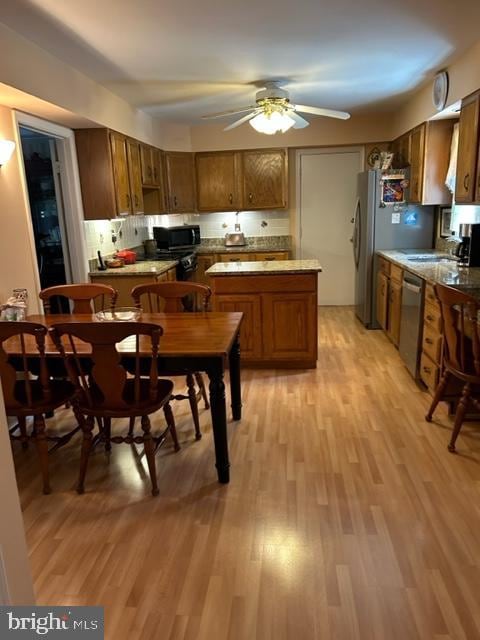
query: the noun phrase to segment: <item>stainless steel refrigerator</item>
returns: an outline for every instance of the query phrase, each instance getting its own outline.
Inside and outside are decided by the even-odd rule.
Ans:
[[[355,312],[360,321],[368,328],[380,328],[376,319],[376,282],[375,253],[379,250],[404,249],[431,249],[433,245],[434,207],[429,206],[409,205],[404,201],[404,197],[408,200],[407,180],[409,175],[397,176],[398,180],[389,180],[395,171],[383,172],[379,170],[369,170],[358,175],[357,201],[354,219],[353,245],[355,266]],[[405,193],[399,193],[405,185]],[[394,190],[398,187],[398,193]]]

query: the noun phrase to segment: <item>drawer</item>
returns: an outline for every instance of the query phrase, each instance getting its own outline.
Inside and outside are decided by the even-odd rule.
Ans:
[[[420,378],[432,393],[435,390],[438,383],[440,370],[439,366],[430,359],[426,353],[422,353],[421,357],[420,366]]]
[[[256,253],[253,259],[256,261],[267,261],[284,260],[288,260],[288,252],[271,252],[269,253],[264,252],[260,253]]]
[[[256,260],[254,254],[245,253],[241,253],[229,254],[218,254],[218,258],[220,262],[235,262],[252,261]]]
[[[427,283],[425,289],[425,302],[433,306],[438,307],[439,312],[440,310],[440,306],[435,293],[433,284]]]
[[[434,363],[441,364],[442,337],[430,324],[426,323],[424,325],[422,347],[422,351],[429,356]]]
[[[438,305],[436,306],[426,302],[424,310],[424,320],[426,324],[429,324],[436,333],[441,334],[442,329],[441,314],[440,309]]]
[[[382,257],[378,257],[378,270],[385,274],[385,275],[390,276],[390,271],[391,265],[390,261],[389,261]]]
[[[390,276],[391,280],[393,280],[401,284],[402,283],[403,275],[403,269],[397,265],[391,264],[390,269]]]

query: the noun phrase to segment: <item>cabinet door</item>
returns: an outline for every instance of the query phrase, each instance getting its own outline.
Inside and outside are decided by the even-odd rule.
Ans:
[[[238,210],[242,207],[241,198],[240,176],[241,168],[241,156],[240,152],[229,152],[203,153],[198,153],[195,158],[196,170],[197,200],[197,210],[202,211],[219,211]]]
[[[317,355],[317,303],[316,294],[306,292],[302,293],[286,292],[262,294],[263,325],[265,329],[263,337],[264,356],[269,359],[286,360],[315,360]]]
[[[475,194],[475,176],[477,156],[478,133],[479,121],[479,94],[462,101],[462,106],[459,124],[459,136],[457,166],[456,176],[455,199],[456,203],[465,203],[472,202]]]
[[[410,138],[410,166],[411,164],[410,176],[409,202],[414,203],[421,203],[423,195],[423,179],[424,169],[425,147],[425,125],[423,124],[411,131]]]
[[[141,165],[142,184],[149,186],[154,184],[153,177],[152,154],[152,148],[146,145],[142,144],[140,145]]]
[[[193,154],[186,152],[170,152],[166,154],[166,166],[170,211],[176,213],[188,213],[195,210],[195,180],[194,171]]]
[[[388,334],[395,345],[398,347],[400,335],[401,310],[402,292],[402,285],[399,283],[391,280],[389,290],[388,317]]]
[[[388,303],[388,294],[389,278],[382,272],[378,270],[377,277],[376,308],[376,314],[377,320],[383,330],[387,331]]]
[[[256,150],[243,152],[243,205],[245,209],[268,209],[285,208],[287,204],[287,160],[286,149],[274,149],[272,150]]]
[[[197,254],[197,268],[194,279],[197,282],[205,284],[210,285],[210,277],[204,273],[217,261],[215,255],[201,255]]]
[[[255,294],[220,294],[214,296],[214,307],[216,311],[229,312],[243,312],[244,316],[242,322],[240,332],[240,341],[241,357],[246,360],[253,360],[262,358],[261,312],[261,299],[259,295]]]
[[[114,174],[115,192],[117,215],[127,215],[133,212],[130,193],[129,172],[128,168],[126,140],[124,136],[111,131],[110,138],[112,157],[112,161]]]
[[[164,185],[163,176],[162,159],[161,150],[153,148],[151,150],[152,183],[155,186],[162,187],[163,189]]]
[[[130,192],[132,204],[132,210],[134,214],[144,214],[144,208],[142,186],[141,161],[140,158],[140,144],[133,140],[127,140],[127,154],[129,175],[130,187]]]
[[[407,167],[410,163],[410,135],[407,133],[394,140],[392,144],[392,150],[394,154],[393,162],[393,166],[397,168],[402,168]]]

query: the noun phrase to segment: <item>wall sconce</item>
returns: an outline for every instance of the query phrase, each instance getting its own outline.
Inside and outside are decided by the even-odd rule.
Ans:
[[[0,140],[0,167],[4,165],[10,158],[15,148],[15,142],[10,140]]]

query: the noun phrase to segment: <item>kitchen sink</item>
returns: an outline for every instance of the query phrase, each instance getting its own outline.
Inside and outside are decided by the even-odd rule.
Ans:
[[[426,256],[421,256],[407,257],[408,262],[425,263],[451,263],[456,261],[451,258],[447,256],[436,256],[424,255]]]

